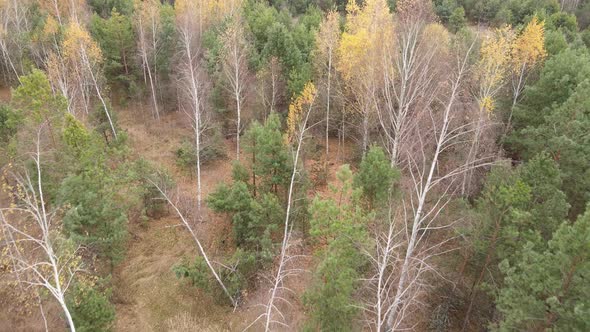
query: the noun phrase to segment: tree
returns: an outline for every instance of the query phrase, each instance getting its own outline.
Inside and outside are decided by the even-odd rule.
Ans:
[[[588,147],[583,134],[590,124],[587,119],[590,84],[586,80],[585,75],[590,69],[587,60],[589,55],[570,50],[565,50],[547,61],[539,79],[535,84],[527,88],[526,97],[521,105],[515,109],[515,131],[507,140],[507,146],[525,160],[529,160],[539,153],[544,152],[548,153],[558,164],[563,178],[563,185],[561,189],[567,194],[568,200],[572,207],[569,214],[574,217],[582,212],[590,197],[588,193],[590,186],[585,175],[588,171],[587,151]]]
[[[119,83],[129,92],[130,86],[134,79],[133,56],[136,51],[135,36],[130,16],[122,15],[117,9],[113,9],[109,18],[104,19],[95,14],[92,18],[90,24],[90,30],[100,47],[102,52],[104,65],[104,72],[106,77],[111,84]]]
[[[201,179],[201,159],[202,139],[201,137],[204,126],[204,85],[203,72],[199,65],[200,49],[200,39],[202,32],[202,20],[200,16],[197,23],[192,18],[193,14],[202,11],[196,0],[188,0],[176,3],[175,7],[175,11],[177,23],[178,34],[180,41],[181,59],[178,70],[180,77],[180,81],[179,89],[182,93],[184,98],[184,103],[181,104],[190,120],[193,128],[196,151],[197,197],[197,206],[200,211],[202,198]]]
[[[362,253],[362,248],[371,246],[367,230],[370,220],[375,216],[361,207],[360,191],[352,189],[353,175],[348,165],[344,165],[336,172],[339,185],[332,188],[331,193],[335,198],[326,198],[322,199],[319,195],[315,197],[310,208],[312,216],[310,234],[315,241],[326,243],[326,247],[318,254],[319,264],[314,274],[314,282],[304,297],[305,304],[310,307],[311,326],[324,331],[353,331],[352,324],[359,307],[354,296],[361,282],[362,274],[362,268],[367,264],[367,258]]]
[[[326,96],[326,116],[325,139],[326,157],[329,157],[329,136],[330,108],[332,80],[332,73],[334,69],[334,65],[336,56],[336,52],[339,46],[340,34],[340,16],[338,12],[332,9],[327,15],[320,25],[316,38],[317,52],[316,58],[321,64],[321,76],[325,78]]]
[[[155,68],[157,64],[156,58],[159,50],[160,17],[160,4],[156,1],[136,1],[137,12],[135,16],[134,25],[137,36],[137,47],[141,61],[141,67],[144,75],[144,82],[149,81],[150,92],[152,98],[153,116],[158,120],[160,116],[158,103],[157,88],[158,82]]]
[[[48,127],[52,143],[56,148],[56,138],[54,132],[55,128],[59,129],[60,121],[65,110],[67,102],[64,100],[63,96],[54,94],[47,77],[44,72],[38,69],[34,69],[31,74],[20,77],[21,85],[13,91],[12,103],[19,109],[20,117],[27,120],[33,127],[37,128],[40,124],[45,123]]]
[[[394,33],[393,42],[382,55],[384,86],[382,94],[384,101],[384,106],[377,112],[392,165],[398,165],[403,162],[404,150],[408,148],[410,128],[414,125],[420,108],[432,102],[437,86],[438,76],[443,71],[440,65],[444,60],[438,63],[434,60],[447,58],[450,40],[448,32],[439,24],[429,24],[433,19],[430,4],[424,1],[405,1],[400,4],[399,22]]]
[[[462,29],[466,26],[466,23],[465,12],[462,6],[460,6],[453,10],[453,11],[450,17],[449,18],[449,25],[451,29],[450,30],[455,33]]]
[[[263,319],[264,321],[265,331],[270,331],[274,324],[286,325],[274,316],[284,317],[277,303],[278,301],[287,302],[281,295],[282,291],[286,288],[283,284],[286,278],[296,272],[286,266],[293,258],[289,253],[292,228],[292,210],[295,185],[303,143],[308,127],[308,122],[314,103],[316,97],[317,91],[312,83],[308,83],[300,94],[289,107],[289,114],[287,124],[286,140],[292,147],[293,161],[293,165],[287,192],[287,197],[285,217],[283,227],[283,234],[277,270],[271,280],[272,284],[269,290],[269,297],[264,305],[265,311],[254,320],[248,327]]]
[[[474,123],[460,124],[459,119],[458,97],[461,92],[468,66],[467,62],[474,44],[472,44],[458,65],[447,84],[449,90],[443,93],[446,98],[439,113],[434,113],[431,108],[425,109],[423,116],[434,119],[425,123],[431,123],[433,127],[416,127],[414,134],[419,143],[416,155],[408,151],[407,164],[411,180],[410,184],[409,201],[404,200],[404,211],[409,211],[405,217],[407,221],[401,234],[405,249],[400,255],[399,277],[396,282],[395,290],[390,304],[387,309],[386,330],[402,328],[407,317],[406,313],[415,305],[421,284],[420,279],[433,267],[427,263],[449,239],[443,239],[434,243],[425,243],[425,236],[432,231],[448,228],[451,224],[437,224],[437,217],[452,198],[446,194],[453,192],[453,178],[459,176],[473,168],[489,165],[490,158],[479,159],[474,163],[461,160],[458,164],[448,166],[443,169],[439,168],[445,150],[461,141],[470,132],[460,130]],[[426,132],[436,133],[434,137],[423,137]]]
[[[393,184],[399,179],[400,175],[399,171],[391,167],[384,152],[380,147],[372,146],[362,160],[357,174],[354,179],[355,186],[360,189],[370,208],[377,208],[379,203],[385,202],[389,196]]]
[[[60,227],[56,209],[49,210],[44,193],[41,158],[41,145],[40,138],[44,129],[42,124],[37,131],[36,148],[32,158],[34,168],[32,173],[25,167],[21,173],[13,174],[16,182],[18,205],[0,209],[0,220],[12,263],[13,272],[19,276],[18,280],[28,286],[46,290],[58,303],[62,310],[70,330],[75,332],[76,328],[72,316],[72,312],[66,300],[67,293],[76,275],[83,267],[78,252],[79,248],[59,234]],[[9,214],[13,216],[18,216],[21,221],[6,219]]]
[[[223,45],[222,68],[225,79],[229,84],[229,89],[233,96],[235,102],[237,119],[236,124],[236,159],[240,161],[240,145],[242,110],[243,105],[246,95],[246,88],[248,81],[248,56],[249,52],[247,43],[245,38],[244,21],[239,13],[235,13],[231,18],[227,27],[221,37]]]
[[[72,309],[72,317],[77,327],[77,331],[81,332],[102,331],[110,331],[112,323],[115,318],[115,310],[114,305],[109,302],[110,291],[102,292],[93,283],[85,282],[76,284],[68,299],[68,304]]]
[[[351,104],[357,114],[361,115],[361,126],[360,130],[361,142],[361,149],[364,155],[369,146],[369,140],[370,128],[375,117],[378,106],[376,102],[377,94],[381,86],[382,75],[381,58],[381,53],[392,38],[392,18],[384,0],[371,0],[365,2],[362,8],[357,5],[355,1],[349,2],[347,6],[347,23],[338,48],[338,61],[335,67],[341,74],[348,89],[354,100]]]
[[[495,283],[501,285],[502,281],[495,266],[501,261],[505,259],[512,263],[519,261],[523,244],[528,242],[535,245],[537,249],[543,248],[567,215],[569,207],[565,195],[560,189],[562,182],[561,175],[556,163],[545,154],[541,154],[514,171],[501,166],[493,170],[488,177],[484,190],[477,203],[478,216],[477,221],[469,235],[475,242],[475,251],[472,261],[476,269],[477,275],[469,291],[469,304],[463,325],[463,329],[467,328],[470,316],[479,285],[485,280],[495,280]]]
[[[488,36],[482,43],[480,51],[480,55],[476,70],[477,89],[475,93],[479,105],[475,115],[478,120],[475,125],[472,142],[468,155],[468,163],[472,163],[478,157],[480,150],[480,141],[485,128],[489,126],[490,115],[492,115],[495,109],[496,98],[504,85],[509,70],[510,52],[513,36],[512,31],[509,26],[496,30],[492,36]],[[473,170],[464,173],[461,194],[469,194],[472,188]]]
[[[77,91],[82,101],[86,114],[89,114],[90,93],[87,89],[94,89],[96,94],[102,105],[102,110],[106,116],[112,131],[114,138],[117,139],[117,135],[107,102],[102,92],[101,71],[101,67],[103,60],[102,52],[96,43],[84,28],[77,21],[69,24],[66,29],[64,39],[62,44],[64,60],[69,71],[69,75],[73,75],[73,81],[69,84],[75,84],[74,91]],[[74,103],[72,99],[69,99],[70,103]]]
[[[527,25],[521,34],[515,38],[512,45],[510,67],[510,71],[512,79],[512,105],[507,125],[509,128],[512,118],[514,108],[519,100],[525,86],[527,78],[533,68],[543,61],[546,56],[544,30],[544,22],[539,22],[536,15]]]
[[[149,180],[158,190],[162,196],[173,208],[177,215],[181,220],[183,225],[190,233],[194,241],[198,248],[199,253],[204,260],[208,269],[214,277],[217,283],[221,288],[234,307],[237,307],[238,303],[234,297],[234,296],[228,289],[219,274],[213,266],[211,261],[206,253],[202,244],[198,237],[196,232],[191,225],[190,221],[186,218],[184,214],[179,210],[177,202],[175,203],[165,187],[161,184],[156,183],[154,180]]]
[[[63,221],[64,231],[76,242],[94,249],[100,257],[106,257],[112,265],[118,263],[123,257],[125,250],[125,242],[127,235],[127,219],[122,202],[117,196],[118,186],[127,182],[115,171],[109,169],[106,163],[107,154],[103,152],[104,146],[100,140],[90,135],[81,123],[68,114],[66,118],[66,125],[63,130],[62,139],[66,146],[66,153],[71,153],[70,159],[72,163],[73,172],[63,179],[58,191],[57,200],[62,206],[68,206],[64,211]]]
[[[590,322],[588,318],[588,296],[590,292],[585,276],[590,272],[590,260],[588,247],[590,234],[590,214],[587,212],[573,224],[564,222],[554,234],[546,250],[539,250],[530,242],[524,246],[522,257],[519,261],[512,263],[505,261],[500,266],[505,276],[506,285],[498,292],[497,307],[503,316],[497,327],[498,331],[507,331],[517,329],[545,329],[568,330],[584,330],[590,328]]]

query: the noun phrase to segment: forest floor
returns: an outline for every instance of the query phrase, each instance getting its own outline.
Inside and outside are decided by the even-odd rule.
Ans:
[[[221,304],[209,294],[176,277],[172,268],[184,259],[194,259],[198,253],[196,245],[176,215],[171,213],[163,217],[142,222],[138,220],[130,220],[127,254],[122,262],[115,267],[112,274],[113,298],[116,308],[115,331],[241,331],[259,316],[262,311],[260,304],[266,302],[269,286],[261,275],[256,288],[245,294],[241,306],[234,311],[230,306]],[[178,112],[167,113],[158,121],[152,119],[149,113],[141,105],[131,104],[124,108],[116,108],[119,124],[128,135],[133,158],[144,158],[158,167],[163,167],[173,176],[179,190],[189,197],[196,198],[196,179],[189,171],[180,169],[176,164],[175,151],[183,141],[192,137],[192,131],[184,113]],[[196,225],[196,231],[208,254],[215,260],[230,256],[233,250],[231,235],[231,224],[225,216],[215,214],[204,207],[203,219]],[[11,286],[3,281],[0,285],[0,320],[8,324],[0,324],[0,331],[31,331],[44,330],[41,316],[34,303],[26,312],[14,311],[17,292],[3,292]],[[227,157],[207,164],[202,168],[203,199],[219,184],[231,181],[231,166],[235,156],[235,141],[227,139],[224,143]],[[289,330],[300,330],[307,318],[301,297],[311,281],[311,273],[307,272],[289,279],[286,285],[296,293],[289,298],[292,305],[283,312],[291,325]],[[330,143],[329,171],[327,177],[327,183],[334,183],[336,171],[342,163],[338,161],[341,156],[350,156],[350,143],[340,154],[337,139],[332,139]],[[296,253],[306,256],[297,263],[298,267],[310,271],[314,268],[311,248],[304,246],[299,246]],[[49,301],[44,301],[50,327],[60,329],[59,310]],[[328,194],[327,185],[316,185],[310,192],[310,197],[316,193]],[[0,101],[9,102],[10,90],[0,88]],[[308,168],[318,161],[310,158],[305,162]],[[263,271],[268,278],[274,271]],[[260,330],[260,325],[254,325],[251,330]]]
[[[241,331],[261,313],[260,304],[266,301],[268,285],[264,283],[244,296],[243,304],[234,312],[231,307],[220,305],[208,294],[189,285],[187,281],[178,279],[171,269],[184,258],[193,259],[197,254],[197,248],[187,231],[179,224],[180,220],[174,214],[162,218],[150,220],[145,224],[135,222],[130,225],[131,236],[126,257],[116,268],[113,275],[114,297],[117,309],[116,331]],[[180,146],[183,139],[189,139],[192,133],[185,114],[178,112],[168,113],[158,121],[151,119],[149,113],[139,107],[130,107],[118,111],[120,125],[128,134],[133,153],[167,169],[174,177],[180,190],[195,195],[196,179],[187,172],[176,167],[174,151]],[[215,215],[205,208],[203,220],[197,226],[197,234],[204,243],[206,252],[214,258],[231,254],[226,244],[231,242],[231,224],[223,216]],[[202,168],[203,198],[219,184],[231,181],[231,165],[235,155],[234,140],[225,140],[227,157],[206,165]],[[299,329],[305,321],[304,307],[301,300],[301,296],[311,280],[311,273],[304,273],[287,282],[297,295],[290,299],[293,305],[285,313],[293,331]],[[309,248],[301,251],[306,257],[299,262],[304,269],[311,270],[313,262]],[[328,181],[333,182],[339,163],[330,162]],[[337,160],[337,140],[332,140],[330,160]],[[328,186],[313,189],[317,192],[325,192]],[[256,325],[251,330],[259,330]]]

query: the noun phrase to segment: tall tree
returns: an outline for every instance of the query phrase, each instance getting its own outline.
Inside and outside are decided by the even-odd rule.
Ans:
[[[477,118],[473,132],[473,137],[467,159],[469,163],[473,163],[478,157],[480,152],[482,135],[485,129],[490,126],[490,119],[495,109],[496,98],[504,85],[508,74],[510,57],[510,49],[514,36],[510,27],[505,27],[500,29],[496,29],[493,35],[486,37],[483,41],[480,50],[480,55],[475,72],[477,84],[475,88],[475,94],[478,104],[474,117]],[[473,170],[464,173],[461,194],[471,194],[473,175]]]
[[[360,140],[361,149],[364,154],[368,148],[370,131],[376,116],[378,106],[377,97],[382,84],[381,52],[385,51],[382,46],[392,39],[392,18],[385,0],[368,0],[361,7],[353,0],[347,4],[347,23],[338,48],[338,61],[336,68],[342,75],[349,92],[353,97],[351,104],[355,111],[361,116]]]
[[[32,174],[25,166],[23,171],[14,175],[17,187],[15,200],[19,202],[16,206],[0,208],[0,221],[13,265],[14,272],[21,276],[18,280],[28,286],[45,289],[58,303],[62,310],[67,322],[68,328],[73,332],[77,331],[71,313],[66,301],[66,296],[76,274],[82,270],[81,260],[78,256],[78,249],[60,234],[60,225],[56,208],[50,210],[44,190],[41,154],[41,137],[46,126],[42,124],[38,128],[32,160],[34,167]],[[8,215],[16,217],[12,220],[7,219]]]
[[[316,38],[317,54],[316,58],[320,65],[320,76],[325,79],[326,107],[325,139],[326,159],[329,155],[329,141],[330,119],[330,107],[332,96],[332,79],[336,57],[336,53],[339,46],[341,30],[340,29],[340,14],[334,10],[330,10],[327,15],[320,25]]]
[[[69,72],[74,78],[72,83],[78,86],[84,108],[87,114],[89,112],[90,104],[90,91],[86,89],[93,89],[101,104],[102,110],[105,114],[110,126],[114,138],[117,139],[117,134],[112,116],[103,89],[102,67],[103,59],[102,52],[97,44],[83,26],[76,22],[72,22],[67,26],[62,46],[63,50],[63,55]]]
[[[524,330],[587,330],[590,326],[590,320],[588,314],[590,288],[586,278],[590,271],[590,213],[586,212],[573,225],[565,221],[554,234],[546,250],[539,250],[530,242],[524,245],[523,253],[521,259],[513,263],[505,261],[500,266],[505,275],[506,285],[499,292],[497,302],[498,308],[502,314],[502,318],[497,327],[497,331]]]
[[[232,16],[226,29],[223,33],[221,37],[223,45],[222,58],[222,69],[225,79],[228,83],[229,89],[234,99],[236,111],[236,159],[240,161],[240,140],[242,125],[242,110],[246,95],[248,79],[248,56],[249,54],[248,45],[245,37],[244,24],[240,11],[236,11]]]
[[[542,62],[547,55],[545,48],[544,23],[539,21],[536,15],[527,25],[519,36],[514,39],[511,49],[510,69],[512,86],[512,104],[507,124],[508,128],[511,124],[514,108],[519,101],[526,84],[527,79],[531,71]]]
[[[159,119],[160,117],[159,103],[157,93],[157,86],[158,84],[156,67],[157,63],[156,59],[160,42],[159,37],[161,28],[160,24],[160,5],[158,1],[155,0],[151,1],[135,1],[136,11],[134,23],[137,36],[137,48],[141,61],[141,65],[145,83],[149,82],[153,111],[154,118]]]

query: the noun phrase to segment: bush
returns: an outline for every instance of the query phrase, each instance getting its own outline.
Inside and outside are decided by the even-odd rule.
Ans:
[[[179,148],[175,151],[176,161],[177,166],[183,169],[187,170],[191,170],[195,167],[197,158],[196,154],[196,150],[193,144],[187,140],[184,140],[181,144]]]
[[[81,332],[110,331],[112,328],[112,324],[115,318],[115,307],[110,303],[109,299],[111,292],[110,288],[100,292],[97,288],[79,284],[74,289],[68,300],[68,307],[71,311],[72,317],[76,326],[76,330]]]

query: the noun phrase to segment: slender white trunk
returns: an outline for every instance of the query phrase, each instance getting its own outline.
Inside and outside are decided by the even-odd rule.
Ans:
[[[328,160],[329,156],[329,127],[330,105],[330,94],[331,82],[332,60],[332,50],[331,47],[329,51],[328,62],[328,71],[327,86],[327,90],[326,105],[327,103],[326,112],[326,125],[325,134],[326,154],[326,160]]]
[[[167,194],[167,193],[162,190],[156,183],[152,182],[152,183],[158,190],[163,196],[166,200],[173,208],[181,220],[186,229],[189,231],[198,248],[201,255],[204,259],[209,269],[220,286],[226,295],[230,300],[233,306],[236,307],[237,303],[226,287],[221,278],[213,266],[195,232],[189,223],[184,216],[177,207],[171,200]]]

